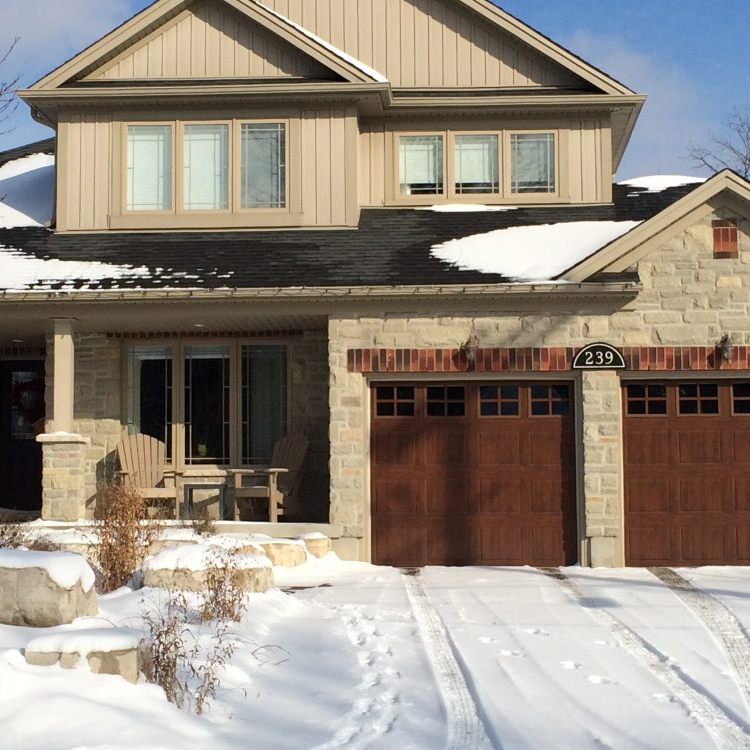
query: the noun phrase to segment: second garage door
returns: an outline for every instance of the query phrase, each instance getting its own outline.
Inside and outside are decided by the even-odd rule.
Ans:
[[[687,383],[637,382],[624,385],[624,443],[626,562],[630,565],[750,564],[750,382],[697,382]]]
[[[567,383],[477,383],[431,384],[376,384],[372,389],[372,440],[371,463],[373,562],[410,567],[425,564],[554,565],[577,563],[574,436],[572,386]]]

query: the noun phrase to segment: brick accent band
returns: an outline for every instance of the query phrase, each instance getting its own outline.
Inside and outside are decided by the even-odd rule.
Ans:
[[[459,348],[436,348],[402,349],[373,348],[348,350],[347,371],[355,373],[461,373],[469,371],[480,372],[568,372],[574,358],[582,347],[511,348],[478,348],[474,367],[470,368],[464,351]],[[731,362],[724,362],[715,347],[689,347],[669,346],[647,347],[620,347],[628,370],[665,372],[678,371],[729,371],[750,369],[750,346],[734,346]]]

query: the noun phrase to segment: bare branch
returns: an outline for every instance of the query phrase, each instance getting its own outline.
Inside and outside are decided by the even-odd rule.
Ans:
[[[689,144],[687,151],[687,156],[697,168],[706,168],[715,172],[725,168],[731,169],[746,179],[750,179],[750,107],[740,108],[736,107],[722,124],[723,134],[709,134],[706,145]]]
[[[3,70],[11,54],[18,43],[20,38],[16,37],[5,52],[0,52],[0,123],[6,121],[12,114],[18,106],[18,100],[15,94],[15,90],[19,83],[20,79],[20,75],[16,75],[15,77],[3,80]],[[10,132],[10,128],[5,130],[0,130],[0,135]]]

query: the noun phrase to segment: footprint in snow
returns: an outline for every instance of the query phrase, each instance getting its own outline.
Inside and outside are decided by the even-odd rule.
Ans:
[[[561,661],[560,664],[563,669],[570,670],[578,670],[582,669],[582,665],[577,663],[574,661]]]
[[[482,636],[477,639],[482,643],[485,644],[489,644],[497,642],[495,638],[488,637],[486,636]]]
[[[619,644],[615,642],[611,641],[606,641],[598,640],[593,643],[598,646],[604,646],[608,647],[619,648]]]
[[[510,657],[525,658],[525,654],[519,651],[515,650],[508,650],[504,649],[499,651],[499,655],[505,657]]]
[[[661,693],[653,693],[652,696],[657,702],[662,703],[675,703],[675,697],[671,696]]]
[[[605,677],[598,675],[589,675],[587,678],[589,682],[599,685],[613,685],[618,684]]]
[[[357,657],[360,663],[364,667],[370,667],[374,664],[375,658],[372,653],[364,651],[357,653]]]
[[[550,635],[547,631],[542,628],[522,628],[523,632],[534,635],[544,636],[546,637]]]

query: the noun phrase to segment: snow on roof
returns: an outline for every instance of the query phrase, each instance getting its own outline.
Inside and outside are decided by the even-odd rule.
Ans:
[[[580,221],[574,222],[505,228],[452,240],[432,247],[430,251],[433,256],[463,270],[473,270],[485,273],[500,274],[518,281],[548,281],[629,231],[642,222],[634,221]]]
[[[465,213],[492,212],[517,210],[519,206],[504,206],[477,204],[437,204],[420,210],[426,210],[441,213]]]
[[[383,83],[387,83],[388,79],[380,73],[369,66],[340,49],[334,46],[320,37],[294,22],[270,7],[265,5],[258,0],[254,0],[255,4],[263,8],[287,24],[291,26],[330,51],[337,56],[354,66],[374,80]]]
[[[0,567],[11,569],[40,568],[46,570],[51,579],[62,588],[70,591],[79,581],[85,593],[90,591],[95,582],[95,574],[87,562],[81,555],[65,552],[48,552],[32,551],[22,548],[16,549],[0,549]]]
[[[690,176],[670,175],[654,175],[635,178],[618,183],[636,189],[642,189],[648,192],[660,192],[669,188],[706,182],[706,178]]]
[[[0,167],[0,227],[5,228],[48,225],[51,221],[53,206],[54,184],[54,156],[42,152],[11,161]]]
[[[94,261],[88,262],[38,258],[16,249],[0,246],[0,266],[3,272],[0,278],[0,290],[13,291],[28,291],[31,287],[35,291],[48,291],[62,282],[70,282],[70,289],[79,288],[81,280],[95,281],[106,279],[129,277],[150,277],[151,273],[148,268],[116,265]]]

